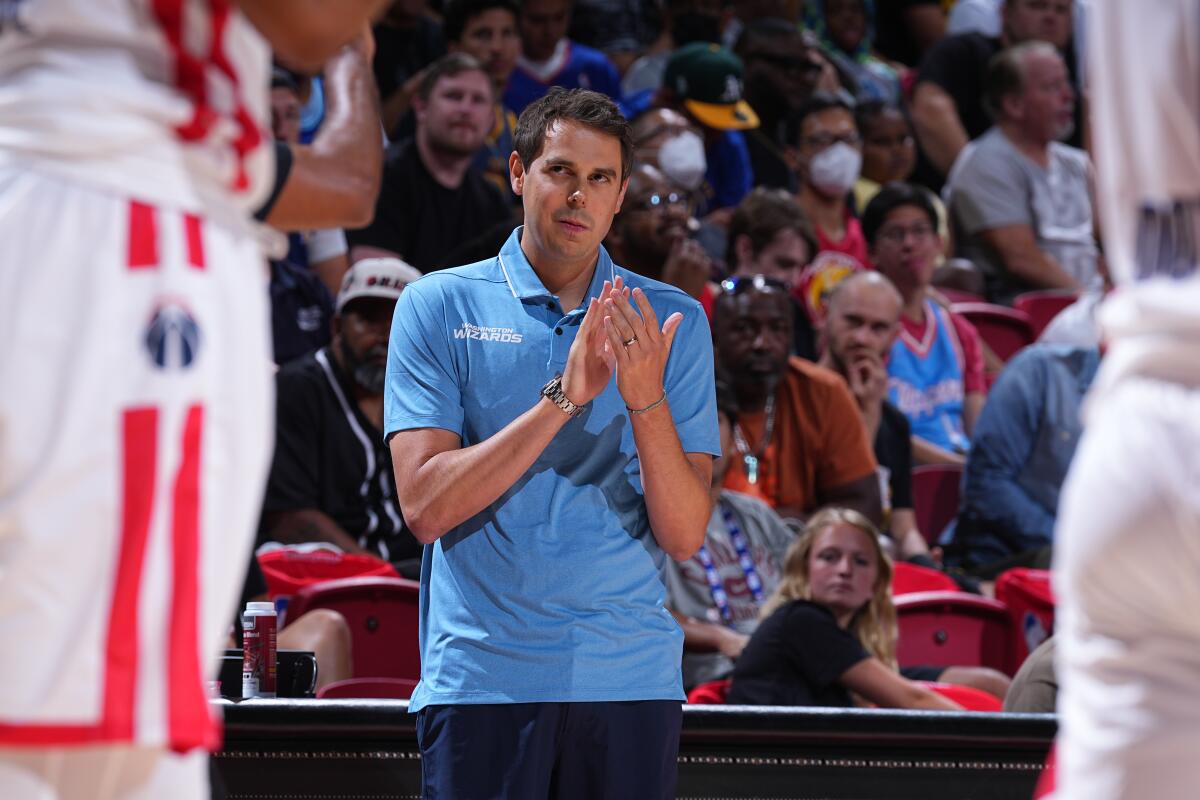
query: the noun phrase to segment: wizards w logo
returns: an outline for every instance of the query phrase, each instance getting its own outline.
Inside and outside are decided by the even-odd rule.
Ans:
[[[190,367],[197,357],[202,341],[199,325],[189,311],[181,305],[171,302],[159,306],[150,321],[144,336],[144,344],[151,359],[159,369],[178,369]]]

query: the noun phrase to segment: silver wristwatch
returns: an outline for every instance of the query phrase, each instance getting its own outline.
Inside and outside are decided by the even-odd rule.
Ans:
[[[556,375],[542,387],[541,393],[563,411],[573,418],[579,416],[584,410],[584,406],[576,405],[566,397],[562,389],[562,375]]]

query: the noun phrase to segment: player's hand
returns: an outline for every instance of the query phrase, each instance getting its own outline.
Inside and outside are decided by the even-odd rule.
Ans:
[[[576,405],[585,405],[601,393],[612,377],[612,366],[604,353],[606,334],[603,322],[604,309],[603,302],[611,293],[612,285],[606,281],[599,297],[591,299],[579,330],[569,352],[562,380],[562,388],[566,398]]]
[[[612,290],[604,301],[604,328],[607,336],[604,353],[616,374],[618,388],[627,406],[633,409],[645,408],[660,400],[664,393],[664,372],[674,338],[683,317],[680,312],[673,313],[659,329],[658,321],[649,301],[639,288],[630,293],[618,276]]]
[[[695,299],[699,299],[712,273],[712,260],[696,240],[683,238],[678,240],[673,244],[662,269],[662,280],[679,288]]]

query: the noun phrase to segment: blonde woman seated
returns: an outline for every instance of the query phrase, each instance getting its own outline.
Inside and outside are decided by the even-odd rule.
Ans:
[[[906,679],[897,670],[895,653],[897,634],[896,616],[891,594],[891,561],[879,546],[879,532],[862,514],[848,509],[824,509],[811,518],[803,535],[790,545],[784,562],[784,577],[761,611],[762,621],[736,663],[727,701],[732,704],[810,706],[853,706],[856,699],[882,707],[957,710],[960,706],[918,683]]]

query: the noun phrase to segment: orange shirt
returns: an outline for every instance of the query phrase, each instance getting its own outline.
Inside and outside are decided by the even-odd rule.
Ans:
[[[757,484],[750,484],[740,454],[736,455],[725,476],[724,484],[726,488],[758,497],[774,507],[799,509],[806,515],[818,509],[822,492],[876,474],[876,463],[858,407],[843,379],[836,373],[803,359],[792,357],[777,389],[774,432],[765,453],[759,459]],[[738,425],[752,453],[757,452],[765,428],[765,413],[761,411],[753,414],[739,414]]]

